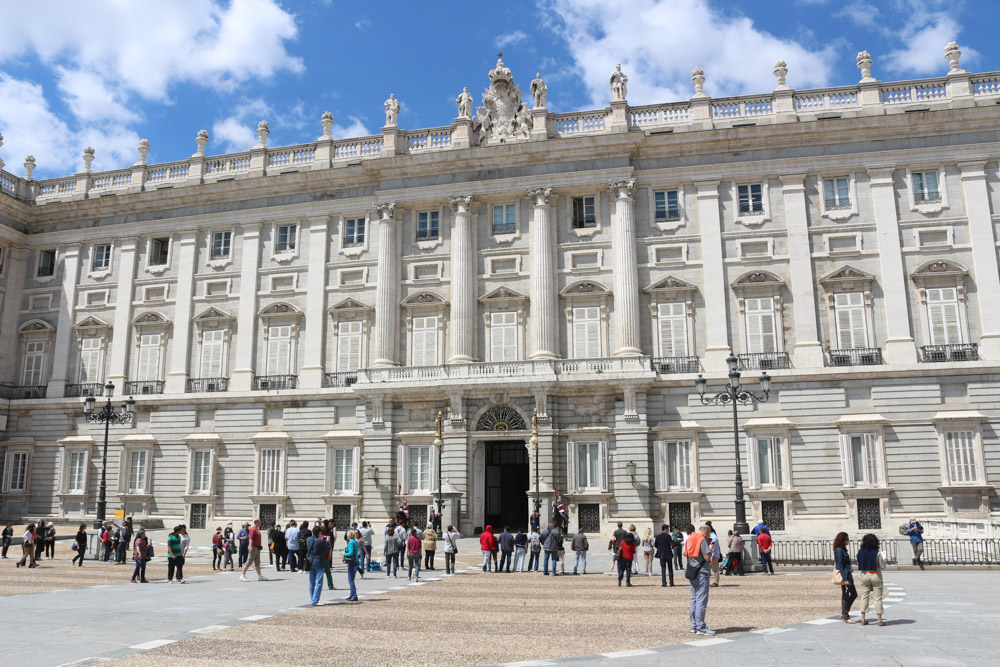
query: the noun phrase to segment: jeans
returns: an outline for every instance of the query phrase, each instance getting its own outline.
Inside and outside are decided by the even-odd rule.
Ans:
[[[770,574],[774,574],[773,566],[771,562],[770,554],[763,552],[760,552],[760,556],[762,568],[765,573],[770,572]]]
[[[414,554],[410,553],[408,556],[408,578],[412,576],[414,568],[416,569],[416,576],[419,580],[421,564],[421,557],[419,553]]]
[[[296,549],[289,549],[288,561],[291,571],[296,571],[299,565],[298,550]]]
[[[228,550],[224,552],[224,562],[223,569],[233,569],[233,565],[234,565],[232,556],[232,552]]]
[[[659,558],[661,570],[661,583],[666,586],[668,582],[667,577],[668,570],[669,572],[669,585],[674,586],[674,570],[672,557],[668,556]]]
[[[424,565],[425,569],[434,569],[434,565],[435,551],[431,550],[425,550],[425,558]]]
[[[841,617],[847,617],[851,607],[858,596],[858,595],[855,585],[853,581],[841,586],[842,590],[842,606]]]
[[[394,572],[398,571],[397,553],[385,553],[386,561],[386,575],[391,576]]]
[[[628,585],[631,585],[632,565],[633,561],[619,556],[616,558],[618,565],[618,584],[621,585],[623,577],[625,577]]]
[[[578,566],[582,561],[582,570],[583,574],[586,574],[587,552],[586,550],[577,550],[575,554],[573,573],[577,574]]]
[[[371,545],[363,545],[360,554],[359,564],[358,563],[362,578],[364,573],[368,571],[371,560]]]
[[[357,600],[357,593],[355,583],[355,577],[358,567],[357,562],[348,563],[348,579],[350,594],[350,599]]]
[[[54,557],[54,540],[46,540],[45,545],[45,553],[46,557],[50,558]],[[120,546],[119,549],[120,555],[119,560],[124,563],[124,546]]]
[[[146,560],[137,561],[135,567],[132,577],[132,581],[146,581]]]
[[[524,570],[526,549],[523,547],[517,547],[515,552],[514,561],[514,572],[523,572]]]
[[[540,559],[541,555],[540,552],[531,551],[527,568],[528,572],[532,571],[537,572],[539,568]]]
[[[168,581],[174,579],[175,571],[177,581],[183,581],[183,572],[184,558],[180,556],[176,557],[172,557],[168,558]]]
[[[482,572],[488,572],[490,564],[491,551],[487,550],[482,550],[483,557],[483,561]]]
[[[446,573],[454,573],[455,569],[455,553],[445,552]]]
[[[709,594],[711,573],[709,570],[702,568],[696,578],[690,582],[690,603],[689,608],[691,625],[691,629],[696,631],[706,629],[705,618]]]
[[[682,551],[681,547],[673,547],[673,567],[679,571],[685,570],[682,558]]]
[[[222,550],[216,546],[212,546],[213,558],[213,564],[212,562],[213,570],[217,569],[221,566],[222,558]]]
[[[498,571],[503,571],[510,572],[510,568],[512,564],[513,558],[513,551],[501,551],[501,556]]]
[[[238,567],[242,568],[242,567],[246,562],[248,558],[248,545],[241,543],[239,547],[239,554]]]
[[[309,587],[311,604],[316,605],[319,603],[322,589],[323,579],[323,569],[321,565],[320,567],[310,567],[309,572]]]
[[[106,562],[110,560],[111,546],[111,542],[105,542],[103,546],[104,546],[104,550],[103,559]]]
[[[545,550],[544,563],[544,574],[548,574],[549,562],[552,561],[552,571],[553,577],[557,575],[558,556],[558,552],[556,551]]]
[[[127,544],[124,542],[120,542],[118,546],[115,560],[120,563],[124,563],[126,559],[126,554]],[[50,543],[46,543],[46,550],[47,556],[50,549]]]
[[[0,554],[0,557],[7,558],[8,549],[11,543],[11,537],[4,537],[2,541],[2,554]]]

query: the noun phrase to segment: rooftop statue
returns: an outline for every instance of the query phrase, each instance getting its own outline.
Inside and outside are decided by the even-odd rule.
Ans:
[[[627,96],[627,87],[628,77],[622,71],[619,63],[610,78],[610,86],[612,94],[612,101],[625,101]]]
[[[500,143],[529,138],[532,126],[532,120],[528,106],[522,101],[522,93],[512,77],[511,70],[504,65],[501,52],[498,56],[497,66],[488,73],[492,84],[483,92],[483,104],[479,107],[473,125],[473,130],[480,143]]]
[[[532,81],[529,89],[534,98],[534,108],[545,108],[547,100],[547,86],[541,77],[540,73],[536,73],[536,78]]]
[[[400,109],[400,102],[395,98],[394,94],[390,94],[390,97],[384,103],[386,119],[385,124],[388,127],[393,127],[397,126],[398,117]]]
[[[474,101],[472,97],[469,93],[467,87],[464,87],[462,92],[456,100],[458,108],[458,118],[471,118]]]

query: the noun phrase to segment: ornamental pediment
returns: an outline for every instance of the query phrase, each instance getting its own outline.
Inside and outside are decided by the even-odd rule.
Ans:
[[[566,297],[589,296],[606,296],[610,294],[610,290],[599,282],[586,280],[588,281],[578,281],[570,284],[560,292],[560,296]]]
[[[741,290],[759,288],[766,288],[775,289],[784,286],[784,280],[775,274],[767,271],[756,270],[745,273],[735,280],[732,284],[733,289],[738,291]]]
[[[277,302],[269,305],[260,310],[258,314],[261,318],[298,317],[302,314],[300,310],[291,304],[283,302]]]
[[[194,318],[196,323],[231,321],[235,320],[234,316],[225,311],[213,307],[208,309],[196,317]]]
[[[939,260],[941,259],[928,262],[917,268],[911,275],[911,279],[918,284],[931,280],[948,279],[946,280],[956,281],[960,278],[968,277],[968,269],[956,262],[949,260]]]
[[[38,319],[34,319],[24,323],[18,328],[18,332],[22,334],[27,334],[50,333],[55,331],[55,327],[47,322]]]
[[[97,317],[93,316],[89,316],[74,326],[74,329],[80,330],[83,329],[96,330],[100,329],[103,330],[110,329],[112,325]]]
[[[170,324],[170,320],[161,313],[154,311],[149,311],[138,315],[133,321],[132,323],[134,327],[142,327],[165,326]]]
[[[333,313],[351,311],[367,311],[371,310],[371,307],[353,298],[347,298],[329,308],[329,312]]]
[[[499,302],[528,301],[528,296],[507,287],[502,286],[491,291],[479,298],[480,302]]]
[[[405,298],[401,303],[402,306],[407,307],[434,306],[440,306],[447,305],[447,301],[438,294],[431,292],[419,292]]]
[[[818,280],[819,284],[826,287],[844,283],[860,283],[871,284],[875,279],[874,275],[850,265],[845,265],[822,277]]]
[[[693,284],[671,275],[669,275],[653,283],[643,290],[647,293],[658,293],[668,292],[672,293],[697,291],[697,287]]]

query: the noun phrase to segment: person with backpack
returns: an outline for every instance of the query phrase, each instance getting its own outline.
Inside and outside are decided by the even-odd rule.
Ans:
[[[453,525],[449,525],[447,531],[443,537],[444,541],[445,561],[447,574],[455,574],[455,559],[458,552],[457,540],[461,537]]]
[[[572,544],[572,549],[575,554],[575,558],[573,570],[574,575],[578,575],[578,566],[582,563],[582,574],[586,575],[587,553],[589,549],[589,543],[583,531],[582,527],[580,527],[577,534],[573,537]]]
[[[514,539],[515,550],[514,563],[514,572],[524,572],[525,558],[528,542],[528,538],[523,529],[520,529]]]
[[[527,568],[529,572],[533,571],[538,573],[541,557],[542,546],[540,534],[537,530],[533,530],[529,538],[530,551],[529,560]]]
[[[133,559],[136,563],[134,571],[131,579],[131,583],[149,583],[146,578],[146,566],[151,556],[151,546],[145,535],[145,531],[140,530],[135,540],[133,548]]]
[[[395,524],[394,520],[390,518],[384,533],[384,549],[386,564],[386,576],[398,576],[398,562],[397,558],[398,548],[395,533]]]
[[[629,531],[619,545],[616,554],[616,559],[618,566],[618,586],[621,587],[623,577],[626,577],[626,587],[632,587],[631,579],[633,564],[637,549],[637,544],[634,535]]]
[[[558,576],[558,569],[559,551],[561,550],[564,538],[561,532],[554,524],[550,523],[546,529],[540,535],[540,537],[544,551],[544,563],[543,574],[548,575],[549,562],[551,561],[552,565],[552,576]]]
[[[355,576],[358,569],[360,551],[361,547],[357,539],[357,533],[350,529],[346,534],[346,542],[343,554],[343,560],[347,566],[348,570],[349,596],[346,600],[357,602],[358,600],[355,582]]]
[[[330,549],[329,542],[320,537],[320,528],[317,524],[306,539],[306,548],[302,551],[305,555],[304,564],[308,571],[310,598],[311,603],[314,607],[319,604],[323,581],[324,563]],[[307,522],[303,522],[304,526],[300,533],[305,533],[305,526]]]

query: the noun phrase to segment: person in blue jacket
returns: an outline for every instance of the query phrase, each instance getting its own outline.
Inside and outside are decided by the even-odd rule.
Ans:
[[[923,526],[918,522],[916,518],[912,518],[908,524],[907,529],[907,535],[909,536],[913,555],[912,564],[917,565],[923,568],[922,558],[924,547],[922,534],[924,530]]]

